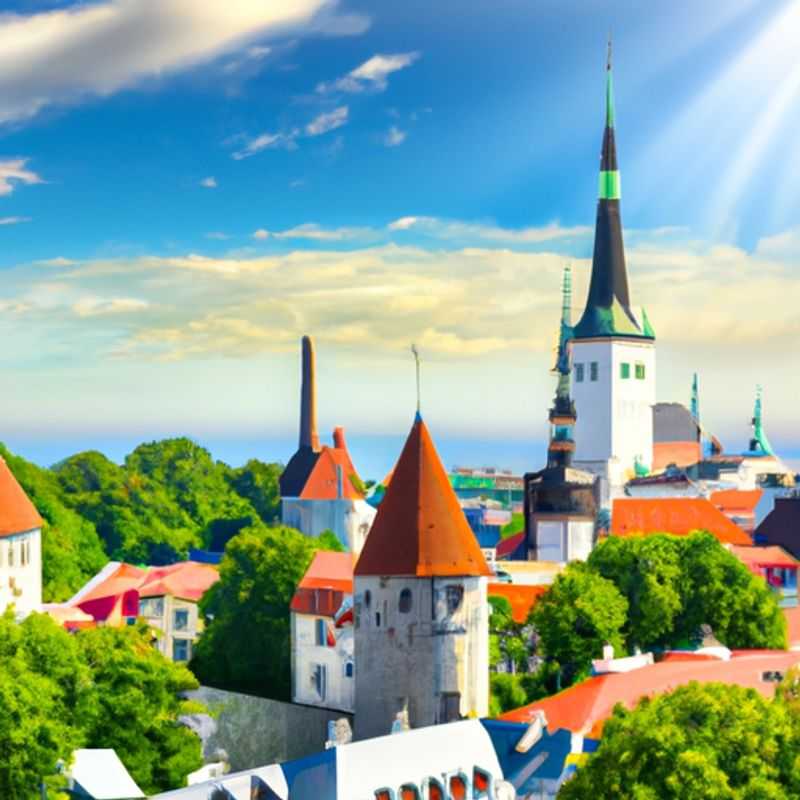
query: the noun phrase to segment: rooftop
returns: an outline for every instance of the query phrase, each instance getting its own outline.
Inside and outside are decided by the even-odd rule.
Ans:
[[[42,527],[43,521],[36,509],[12,473],[5,460],[0,456],[0,538],[31,531]]]
[[[546,585],[526,585],[502,583],[488,583],[488,596],[502,597],[509,601],[512,611],[512,618],[516,623],[525,623],[529,614],[540,597],[550,588]]]

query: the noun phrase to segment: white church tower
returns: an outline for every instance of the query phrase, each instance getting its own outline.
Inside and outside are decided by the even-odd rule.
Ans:
[[[573,330],[572,347],[572,392],[577,411],[575,467],[606,477],[612,496],[619,493],[625,482],[638,471],[651,468],[653,448],[653,407],[655,403],[655,335],[644,312],[631,307],[625,260],[620,209],[620,183],[615,144],[613,88],[609,45],[606,98],[606,121],[601,158],[598,204],[591,281],[586,305],[580,320]]]

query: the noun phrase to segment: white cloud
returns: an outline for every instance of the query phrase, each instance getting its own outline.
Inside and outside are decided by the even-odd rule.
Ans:
[[[67,267],[75,265],[77,262],[71,259],[66,258],[62,256],[52,258],[38,261],[36,263],[43,266],[54,267]]]
[[[266,132],[247,141],[243,147],[232,154],[233,160],[242,160],[250,157],[266,149],[281,149],[292,150],[297,148],[295,140],[299,134],[299,131],[295,129],[286,133],[282,132],[271,133]]]
[[[200,185],[201,187],[213,189],[218,187],[218,184],[216,180],[213,176],[210,176],[205,178],[200,181]]]
[[[15,159],[0,161],[0,195],[7,195],[12,193],[17,183],[30,184],[41,184],[45,181],[36,173],[26,168],[29,158],[18,158]]]
[[[252,235],[253,238],[259,240],[265,240],[269,238],[270,234],[267,230],[262,228],[255,231]]]
[[[47,106],[74,103],[90,97],[103,97],[146,80],[181,71],[248,46],[257,38],[263,48],[265,38],[286,37],[319,30],[333,34],[352,33],[365,28],[365,19],[352,14],[339,21],[333,0],[226,0],[222,2],[200,2],[196,0],[105,0],[78,4],[66,9],[30,14],[7,13],[0,16],[0,122],[28,119]]]
[[[376,54],[343,77],[329,83],[320,83],[316,88],[317,93],[328,93],[334,91],[357,93],[368,90],[377,91],[384,91],[387,87],[387,77],[392,73],[408,67],[420,57],[420,52],[409,52],[389,55]]]
[[[555,222],[542,226],[517,229],[505,228],[492,224],[466,222],[422,216],[404,216],[390,223],[386,229],[393,232],[413,230],[430,237],[460,242],[490,241],[517,244],[539,244],[559,239],[569,239],[585,237],[592,234],[593,230],[590,226],[580,226],[564,227]]]
[[[229,235],[223,232],[217,231],[213,231],[205,234],[205,238],[212,240],[216,240],[221,241],[227,240],[231,237]]]
[[[90,296],[82,298],[73,304],[72,309],[75,314],[80,317],[88,317],[135,313],[147,309],[150,304],[146,301],[133,298],[103,298]]]
[[[397,146],[403,143],[407,136],[407,132],[404,131],[393,125],[389,129],[383,139],[384,143],[387,147],[392,147]]]
[[[348,122],[349,107],[345,105],[337,108],[329,112],[323,112],[306,125],[305,131],[308,136],[318,136],[343,126]]]
[[[6,217],[0,217],[0,226],[14,225],[31,221],[31,217],[17,216],[10,216]]]

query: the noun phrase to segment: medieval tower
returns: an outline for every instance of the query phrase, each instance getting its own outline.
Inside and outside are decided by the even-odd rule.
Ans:
[[[417,728],[488,713],[489,693],[487,582],[490,571],[453,491],[424,421],[417,414],[356,567],[354,584],[356,685],[355,736],[360,739],[388,734],[395,722]]]

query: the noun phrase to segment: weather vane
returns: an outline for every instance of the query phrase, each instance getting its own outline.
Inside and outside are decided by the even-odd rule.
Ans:
[[[420,390],[420,359],[418,350],[415,344],[412,343],[411,347],[411,351],[415,359],[416,375],[417,410],[417,414],[419,414],[421,409]]]

